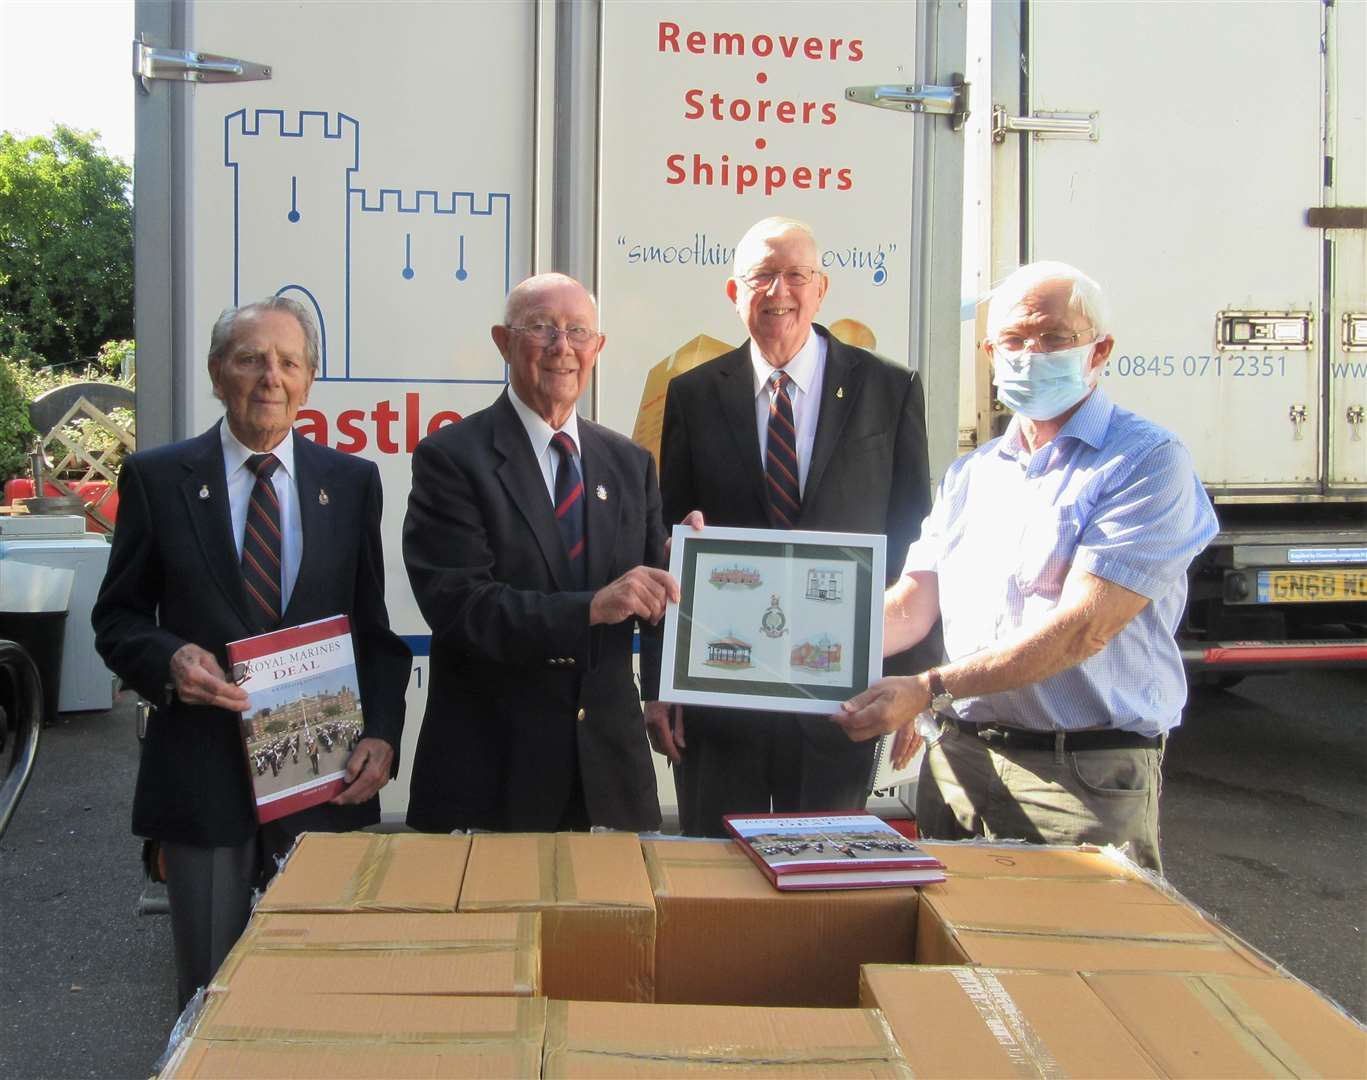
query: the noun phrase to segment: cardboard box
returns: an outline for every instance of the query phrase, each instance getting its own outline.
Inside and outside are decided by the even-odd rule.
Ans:
[[[920,1078],[997,1078],[1015,1080],[1021,1076],[1110,1078],[1159,1077],[1126,1029],[1097,998],[1080,976],[1073,972],[1005,971],[982,968],[866,965],[861,976],[861,1006],[881,1009],[912,1071]]]
[[[1102,848],[1090,845],[1072,846],[1033,845],[975,840],[952,842],[918,840],[918,845],[944,863],[948,878],[1001,878],[1104,879],[1147,879],[1146,873],[1115,848]]]
[[[538,1076],[545,1022],[545,999],[328,994],[267,997],[230,991],[213,993],[190,1038],[179,1044],[162,1077],[358,1077],[503,1078]]]
[[[793,1077],[908,1078],[912,1076],[882,1016],[876,1010],[769,1008],[553,1001],[549,1003],[541,1076],[548,1080],[618,1077],[642,1078],[707,1075]]]
[[[1326,1077],[1360,1078],[1367,1074],[1367,1032],[1314,990],[1294,979],[1199,974],[1107,973],[1083,975],[1088,986],[1128,1030],[1166,1078]]]
[[[957,877],[923,890],[917,930],[916,960],[926,964],[973,964],[999,968],[1035,968],[1053,970],[1151,970],[1274,975],[1274,970],[1256,955],[1185,902],[1141,878],[998,877],[994,878]]]
[[[360,832],[339,834],[303,833],[280,873],[273,880],[255,909],[260,912],[454,912],[470,847],[470,837],[408,833],[386,834]]]
[[[333,993],[531,996],[540,993],[539,917],[535,913],[474,915],[451,913],[391,914],[295,914],[265,913],[256,915],[215,976],[215,988],[230,988],[274,1002],[283,995]]]
[[[656,909],[637,836],[621,833],[483,834],[474,836],[459,903],[460,912],[537,912],[541,913],[542,976],[546,996],[583,1000],[650,1001],[654,999]]]
[[[731,841],[658,841],[643,843],[658,913],[656,956],[656,1001],[673,1003],[853,1007],[858,1001],[859,966],[864,963],[910,963],[914,954],[917,890],[909,888],[779,892]]]
[[[313,994],[265,993],[228,988],[211,990],[189,1034],[200,1041],[225,1042],[393,1043],[516,1042],[534,1040],[539,1050],[545,1018],[545,998],[488,997],[452,995],[319,993]]]

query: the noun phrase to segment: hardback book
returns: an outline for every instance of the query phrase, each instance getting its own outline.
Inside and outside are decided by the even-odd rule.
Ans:
[[[779,890],[868,888],[927,885],[946,880],[942,863],[878,817],[858,810],[817,814],[726,815],[723,823],[741,847]]]
[[[349,619],[340,615],[228,643],[227,650],[232,679],[247,691],[251,703],[241,718],[241,729],[259,822],[265,823],[332,799],[345,788],[345,765],[361,735],[364,725]]]

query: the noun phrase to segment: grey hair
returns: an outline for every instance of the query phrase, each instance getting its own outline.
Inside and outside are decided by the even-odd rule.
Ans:
[[[1098,341],[1109,334],[1110,315],[1109,304],[1101,287],[1095,280],[1069,264],[1058,261],[1039,261],[1022,266],[1010,274],[992,290],[986,319],[986,335],[993,339],[1024,295],[1031,290],[1048,282],[1061,281],[1072,285],[1068,308],[1073,313],[1082,315],[1095,331]]]
[[[237,319],[242,315],[265,311],[277,311],[293,316],[299,324],[305,339],[305,353],[311,372],[316,375],[319,367],[321,350],[318,331],[311,312],[306,306],[291,298],[277,295],[236,307],[225,308],[212,327],[208,359],[212,363],[222,360],[231,345]]]
[[[742,254],[747,247],[761,241],[795,232],[805,236],[819,254],[820,250],[811,226],[799,220],[781,216],[772,216],[760,220],[750,227],[737,243],[733,261],[733,273],[737,278],[752,267],[741,265]]]

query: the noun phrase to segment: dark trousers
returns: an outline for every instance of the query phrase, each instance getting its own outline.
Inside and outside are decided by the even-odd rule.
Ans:
[[[287,854],[296,834],[282,820],[261,826],[251,838],[239,846],[210,847],[162,841],[176,963],[179,1005],[183,1009],[197,990],[208,984],[245,928],[250,917],[253,890],[264,885],[274,875],[277,859]]]
[[[176,965],[178,998],[182,1010],[199,988],[207,985],[247,924],[250,915],[252,890],[258,875],[258,842],[256,836],[238,846],[208,847],[162,841],[161,848],[164,853]]]
[[[874,743],[852,744],[838,727],[823,718],[800,718],[793,715],[685,708],[684,715],[685,746],[682,763],[674,769],[681,833],[692,836],[727,837],[722,821],[723,815],[862,810],[868,798]]]

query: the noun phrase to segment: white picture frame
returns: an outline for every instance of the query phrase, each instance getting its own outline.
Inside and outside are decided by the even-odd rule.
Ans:
[[[672,531],[670,570],[682,587],[682,601],[666,610],[659,699],[671,703],[829,715],[881,677],[886,546],[883,535],[809,531],[706,527],[699,531],[677,524]]]

